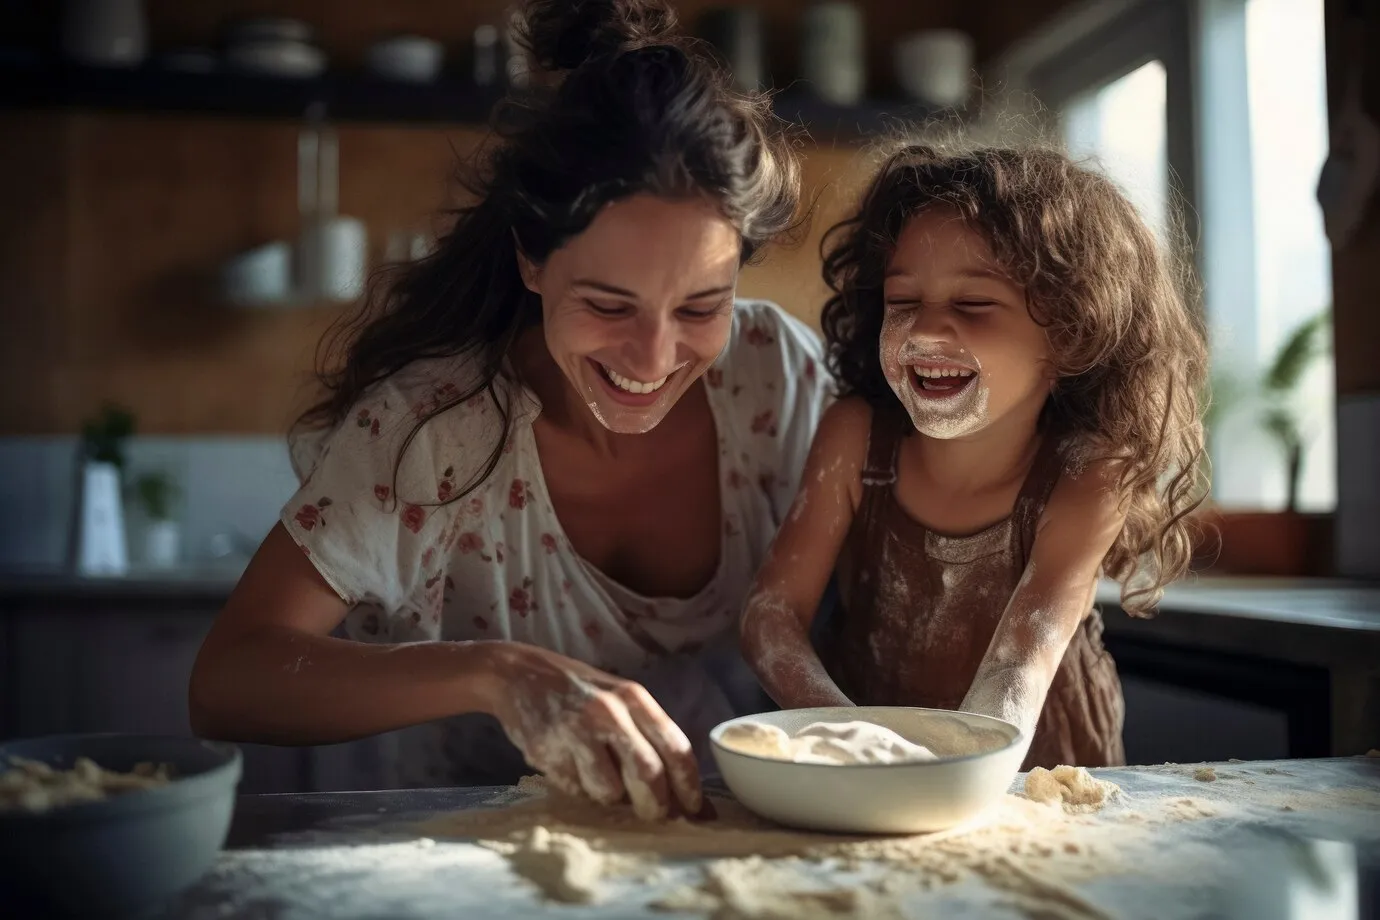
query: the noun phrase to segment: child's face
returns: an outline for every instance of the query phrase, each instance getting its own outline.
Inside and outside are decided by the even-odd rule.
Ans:
[[[1015,414],[1037,418],[1052,383],[1047,335],[1030,315],[1023,288],[1008,279],[984,238],[951,209],[932,207],[911,218],[902,231],[888,266],[884,286],[885,312],[880,343],[880,359],[885,376],[921,434],[946,439],[971,435]]]

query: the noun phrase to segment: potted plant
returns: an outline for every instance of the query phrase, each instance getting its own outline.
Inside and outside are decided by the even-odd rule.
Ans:
[[[128,564],[121,485],[126,461],[125,450],[126,441],[135,431],[135,420],[130,411],[108,403],[98,414],[83,425],[79,447],[79,501],[74,547],[75,565],[79,572],[88,575],[118,575],[127,572]]]
[[[1275,445],[1286,475],[1286,500],[1282,511],[1223,511],[1211,508],[1202,515],[1219,539],[1205,541],[1199,552],[1200,560],[1225,573],[1290,576],[1322,573],[1330,558],[1330,533],[1328,516],[1304,514],[1298,508],[1303,462],[1311,436],[1307,409],[1300,401],[1299,387],[1316,360],[1329,351],[1330,311],[1325,309],[1301,322],[1284,341],[1266,370],[1254,380],[1222,372],[1214,373],[1205,424],[1211,431],[1224,417],[1245,414]]]
[[[139,503],[145,518],[144,543],[144,562],[154,568],[171,568],[178,563],[180,544],[180,527],[174,516],[174,506],[177,496],[177,487],[172,475],[163,471],[150,471],[136,478],[132,485],[134,495]]]

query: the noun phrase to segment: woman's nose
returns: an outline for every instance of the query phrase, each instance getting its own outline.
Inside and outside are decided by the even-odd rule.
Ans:
[[[624,359],[630,372],[635,374],[644,382],[652,382],[668,375],[678,367],[680,336],[677,324],[668,318],[651,316],[636,324],[632,338],[624,345]]]

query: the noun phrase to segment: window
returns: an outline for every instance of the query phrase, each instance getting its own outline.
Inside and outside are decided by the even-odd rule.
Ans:
[[[1151,224],[1163,234],[1170,200],[1182,195],[1204,289],[1214,376],[1228,382],[1210,436],[1215,501],[1226,508],[1280,508],[1286,500],[1287,462],[1282,450],[1260,425],[1261,405],[1249,395],[1298,325],[1330,306],[1330,254],[1314,192],[1327,147],[1323,22],[1323,0],[1105,0],[1078,5],[1004,61],[998,77],[1014,88],[1031,91],[1057,120],[1072,153],[1089,157],[1127,192]],[[1305,443],[1298,499],[1303,511],[1335,507],[1335,433],[1333,373],[1330,352],[1315,360],[1292,399]]]
[[[1238,382],[1228,392],[1258,379],[1273,362],[1282,345],[1303,322],[1331,305],[1330,253],[1313,190],[1328,148],[1322,0],[1203,0],[1199,20],[1201,38],[1198,94],[1202,114],[1200,157],[1202,234],[1199,261],[1203,273],[1215,375]],[[1258,425],[1259,407],[1246,400],[1227,398],[1212,438],[1215,501],[1226,507],[1282,507],[1287,495],[1287,465],[1280,448]],[[1336,505],[1334,385],[1330,353],[1320,356],[1300,382],[1293,400],[1305,443],[1297,503],[1304,510],[1328,510]]]
[[[1066,105],[1062,113],[1064,135],[1072,155],[1094,157],[1126,192],[1148,222],[1163,236],[1169,201],[1166,118],[1166,72],[1162,61],[1152,60],[1105,86],[1074,96]]]

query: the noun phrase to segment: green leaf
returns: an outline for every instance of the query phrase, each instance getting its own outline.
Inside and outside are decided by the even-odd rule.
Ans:
[[[122,469],[124,465],[124,443],[135,431],[135,417],[130,411],[122,407],[107,403],[95,417],[87,420],[82,427],[82,453],[88,460],[110,463]]]
[[[178,489],[169,474],[161,472],[151,472],[139,477],[134,484],[134,490],[149,517],[158,522],[172,519],[172,505]]]
[[[1261,421],[1263,429],[1272,436],[1286,453],[1302,445],[1302,435],[1295,414],[1283,408],[1274,408],[1263,413]]]
[[[1298,384],[1315,359],[1323,350],[1324,333],[1330,321],[1330,310],[1323,310],[1301,323],[1284,342],[1265,376],[1264,385],[1268,390],[1278,393],[1292,391]]]

